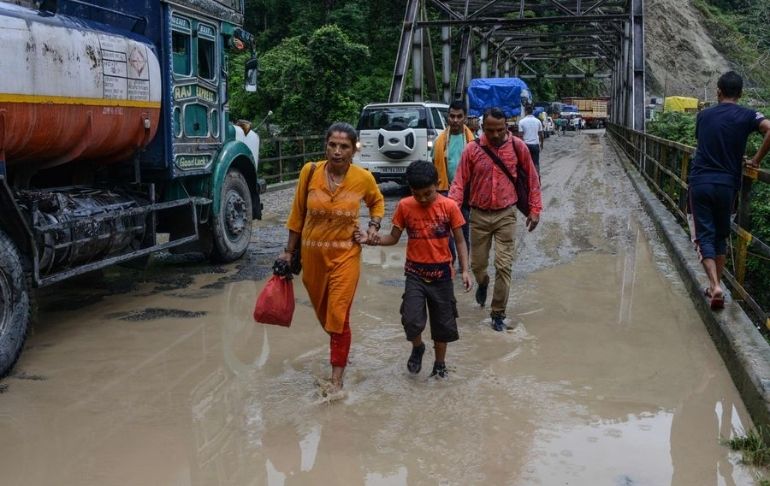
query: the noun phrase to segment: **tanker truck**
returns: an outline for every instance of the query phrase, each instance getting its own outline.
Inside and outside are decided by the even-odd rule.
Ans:
[[[253,37],[242,29],[244,0],[45,0],[0,3],[0,378],[9,372],[20,354],[30,323],[35,289],[111,265],[144,258],[160,250],[179,251],[200,250],[215,261],[228,262],[241,258],[250,243],[252,220],[261,218],[260,196],[266,185],[257,176],[259,138],[247,123],[231,124],[228,109],[228,57],[233,49],[251,49],[252,57],[242,66],[247,91],[256,91],[257,62],[253,55]]]

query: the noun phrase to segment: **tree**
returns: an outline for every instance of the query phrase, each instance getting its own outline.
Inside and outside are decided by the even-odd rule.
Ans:
[[[347,35],[335,25],[328,25],[315,30],[306,40],[304,36],[297,36],[286,39],[277,46],[267,51],[260,59],[260,86],[258,95],[240,98],[234,96],[231,100],[231,110],[234,117],[254,119],[271,109],[274,113],[273,122],[286,134],[320,133],[333,121],[354,121],[360,108],[360,103],[353,99],[352,88],[357,73],[370,57],[367,46],[351,42]]]

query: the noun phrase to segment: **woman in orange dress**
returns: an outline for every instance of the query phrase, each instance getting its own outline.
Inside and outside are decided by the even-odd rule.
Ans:
[[[361,246],[352,239],[358,226],[359,212],[362,200],[368,208],[370,219],[367,232],[370,238],[376,238],[384,212],[384,199],[371,173],[352,164],[352,158],[356,150],[357,134],[354,128],[346,123],[334,123],[326,132],[326,161],[317,162],[310,181],[311,164],[306,164],[301,170],[297,188],[308,187],[307,200],[304,195],[296,192],[291,213],[286,225],[290,231],[287,246],[279,258],[289,262],[294,251],[301,251],[302,279],[321,325],[330,336],[330,349],[332,372],[330,394],[340,391],[343,386],[343,376],[350,348],[351,334],[349,322],[350,310],[359,278]]]

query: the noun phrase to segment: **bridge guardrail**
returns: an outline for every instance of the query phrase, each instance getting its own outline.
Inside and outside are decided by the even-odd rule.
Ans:
[[[687,179],[689,164],[695,148],[641,132],[620,125],[609,123],[606,130],[619,147],[630,160],[661,200],[665,203],[680,222],[689,231],[687,212]],[[770,330],[770,314],[745,287],[747,274],[747,261],[750,256],[770,261],[770,245],[751,233],[751,223],[750,204],[753,184],[758,183],[770,184],[770,171],[763,169],[744,168],[742,187],[738,197],[739,204],[736,218],[731,223],[732,235],[728,242],[728,262],[724,277],[754,315]]]
[[[318,160],[323,158],[325,154],[324,145],[324,135],[307,135],[306,136],[284,137],[276,137],[266,138],[261,141],[259,171],[260,177],[264,177],[268,185],[297,179],[300,171],[305,162]]]

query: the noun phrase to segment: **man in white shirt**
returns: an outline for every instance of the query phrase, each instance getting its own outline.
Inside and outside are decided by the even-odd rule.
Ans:
[[[525,108],[526,116],[519,121],[519,130],[522,134],[522,137],[530,152],[534,164],[539,175],[540,170],[539,165],[539,156],[543,146],[544,139],[543,126],[540,120],[533,116],[533,107],[528,104]]]

